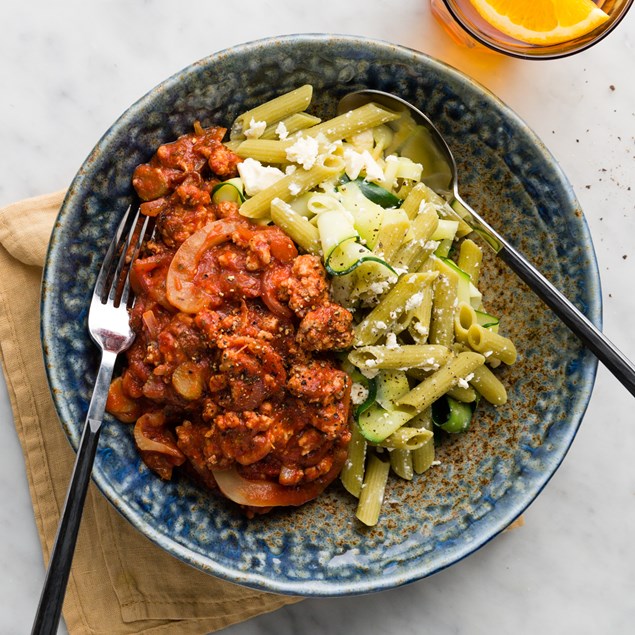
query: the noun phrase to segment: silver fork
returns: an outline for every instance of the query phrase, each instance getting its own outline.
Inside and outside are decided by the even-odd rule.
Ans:
[[[106,254],[94,288],[89,311],[88,326],[91,337],[102,353],[101,360],[86,418],[64,506],[32,630],[32,635],[54,635],[57,630],[74,552],[84,504],[100,433],[110,383],[118,354],[129,348],[135,337],[130,327],[127,308],[130,298],[129,266],[138,253],[150,219],[146,217],[138,234],[139,212],[135,213],[130,229],[126,232],[131,214],[130,206],[120,223]]]

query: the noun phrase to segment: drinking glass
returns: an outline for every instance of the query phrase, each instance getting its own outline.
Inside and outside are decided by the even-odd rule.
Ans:
[[[469,0],[430,0],[433,14],[453,39],[464,46],[475,47],[482,45],[500,53],[524,59],[553,59],[568,56],[589,48],[607,36],[625,16],[634,0],[599,0],[595,3],[609,15],[609,19],[592,31],[580,37],[561,43],[549,45],[539,45],[524,43],[502,33],[485,21],[478,13]]]

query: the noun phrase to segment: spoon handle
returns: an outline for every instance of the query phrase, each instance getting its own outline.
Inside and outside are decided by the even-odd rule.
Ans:
[[[497,254],[556,314],[583,343],[630,392],[635,396],[635,365],[625,357],[607,337],[552,284],[517,251],[506,243]]]
[[[494,249],[500,259],[504,261],[557,316],[629,391],[635,397],[635,365],[619,351],[615,345],[563,294],[520,253],[511,245],[459,196],[455,189],[455,210],[460,217]]]

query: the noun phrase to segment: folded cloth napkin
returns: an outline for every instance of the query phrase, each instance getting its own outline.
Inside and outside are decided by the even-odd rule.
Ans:
[[[140,633],[189,635],[209,633],[301,599],[250,590],[215,578],[191,568],[163,551],[130,526],[91,483],[88,493],[63,611],[70,634],[112,635]],[[48,242],[64,191],[22,201],[0,210],[0,355],[13,411],[16,428],[23,451],[34,512],[45,561],[50,555],[74,460],[74,454],[59,423],[48,388],[39,337],[39,305],[41,276]]]

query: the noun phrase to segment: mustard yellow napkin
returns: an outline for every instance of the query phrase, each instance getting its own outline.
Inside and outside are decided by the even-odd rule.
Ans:
[[[190,635],[212,632],[300,599],[253,591],[214,578],[189,567],[161,550],[130,526],[91,484],[88,494],[63,612],[70,634],[113,635],[139,633]],[[23,451],[35,517],[45,559],[49,559],[75,456],[57,418],[47,385],[39,337],[39,304],[41,276],[48,242],[64,191],[22,201],[0,210],[0,355],[9,393],[17,431]]]

